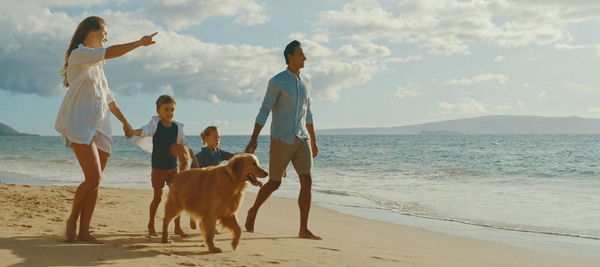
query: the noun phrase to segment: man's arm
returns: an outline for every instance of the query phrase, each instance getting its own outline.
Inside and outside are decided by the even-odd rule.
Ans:
[[[257,147],[257,140],[260,133],[262,129],[266,123],[268,117],[279,95],[278,91],[277,86],[274,86],[275,81],[272,78],[269,82],[259,113],[256,118],[254,129],[252,134],[251,139],[246,148],[245,153],[253,153]]]
[[[311,141],[311,145],[312,153],[313,158],[316,158],[318,154],[318,150],[317,139],[314,131],[314,127],[313,123],[308,123],[307,122],[306,127],[309,133]]]
[[[251,138],[250,142],[249,142],[245,151],[247,153],[252,153],[252,155],[257,147],[257,140],[260,133],[263,127],[264,126],[258,123],[255,123],[254,129]]]

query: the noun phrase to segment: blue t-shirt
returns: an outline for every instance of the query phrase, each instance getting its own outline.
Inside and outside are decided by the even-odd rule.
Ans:
[[[222,161],[231,159],[235,155],[223,150],[217,147],[213,149],[211,154],[211,149],[207,147],[204,147],[195,155],[198,161],[200,168],[211,166],[215,166],[219,165]]]
[[[172,122],[170,127],[163,126],[161,122],[158,122],[156,131],[152,137],[153,145],[151,161],[152,161],[152,167],[159,170],[169,170],[177,167],[177,158],[170,154],[170,150],[171,146],[177,142],[178,130],[178,125]]]

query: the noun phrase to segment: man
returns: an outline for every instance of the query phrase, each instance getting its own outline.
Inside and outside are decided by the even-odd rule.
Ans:
[[[313,159],[318,153],[317,141],[314,131],[312,113],[310,109],[311,101],[310,97],[311,85],[309,79],[299,73],[304,66],[306,58],[299,42],[295,40],[286,46],[284,54],[288,68],[275,76],[269,81],[267,91],[255,123],[253,134],[245,152],[253,154],[257,146],[257,139],[271,111],[273,112],[271,127],[271,143],[270,147],[269,180],[259,191],[254,204],[248,211],[245,226],[247,232],[254,232],[254,225],[257,213],[260,207],[280,185],[290,160],[298,174],[301,186],[298,201],[300,212],[300,224],[299,237],[318,240],[323,239],[311,233],[308,229],[307,225],[311,202],[311,191],[312,181],[311,174]]]

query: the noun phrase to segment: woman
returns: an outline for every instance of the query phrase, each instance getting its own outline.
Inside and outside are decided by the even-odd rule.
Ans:
[[[63,85],[69,88],[61,105],[55,126],[67,148],[72,148],[84,173],[85,179],[76,190],[71,213],[66,225],[66,233],[67,241],[85,241],[95,243],[102,243],[90,235],[89,228],[98,195],[98,189],[102,175],[113,146],[109,111],[123,123],[123,129],[127,138],[132,136],[133,130],[119,109],[111,91],[108,87],[102,66],[106,59],[119,57],[141,46],[147,46],[155,43],[152,39],[157,33],[145,36],[134,42],[104,48],[104,44],[107,40],[107,30],[105,21],[101,17],[93,16],[85,19],[79,24],[72,38],[68,49],[65,54],[65,63],[61,74],[64,78]],[[77,221],[80,217],[80,233],[76,234]]]

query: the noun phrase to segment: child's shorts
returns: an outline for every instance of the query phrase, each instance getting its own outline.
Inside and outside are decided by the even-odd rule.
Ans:
[[[171,169],[167,170],[160,170],[153,168],[152,169],[151,177],[152,187],[156,189],[160,189],[164,188],[165,184],[169,184],[173,182],[175,177],[178,173],[176,168]]]

